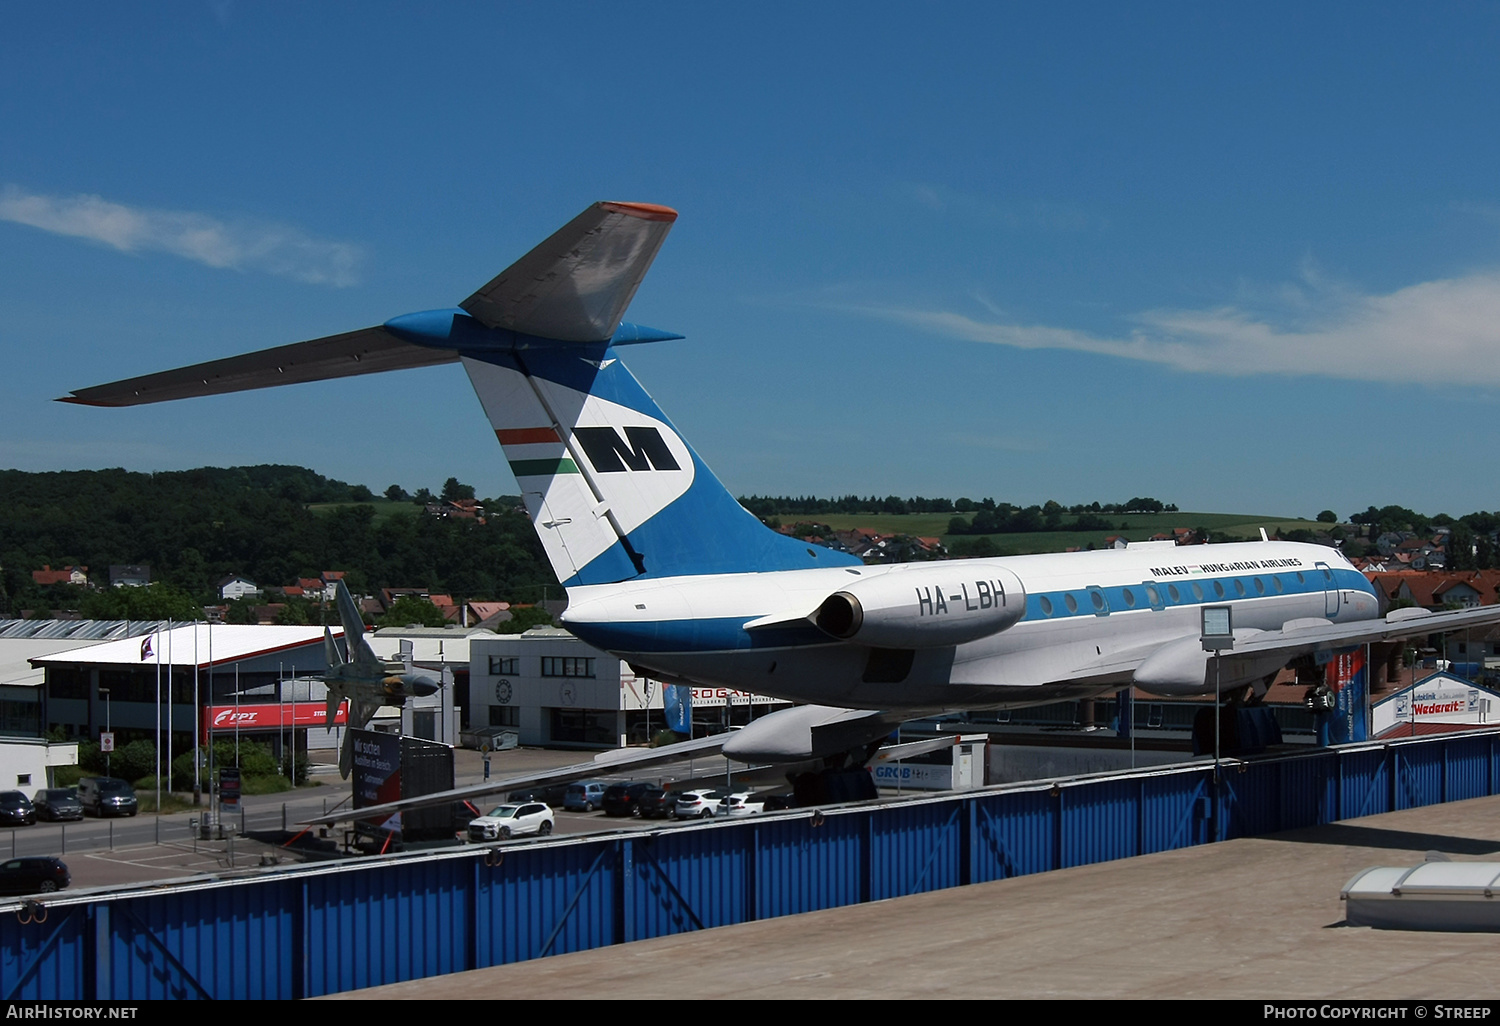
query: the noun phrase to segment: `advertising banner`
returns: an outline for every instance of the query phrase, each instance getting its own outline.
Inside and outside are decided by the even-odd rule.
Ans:
[[[692,689],[679,685],[665,684],[663,688],[663,704],[668,728],[677,733],[688,734],[691,730]]]
[[[322,701],[272,704],[244,704],[237,706],[211,706],[206,710],[209,731],[269,731],[293,727],[325,727],[326,705]],[[335,716],[335,725],[345,725],[347,718],[347,705],[340,707]]]
[[[1369,735],[1366,714],[1368,670],[1365,648],[1361,647],[1351,652],[1336,654],[1325,666],[1325,680],[1334,696],[1334,708],[1318,713],[1318,731],[1320,744],[1341,744],[1368,740]]]
[[[401,739],[398,735],[364,730],[351,730],[353,759],[352,783],[353,787],[353,808],[358,809],[400,800],[402,796],[400,768],[401,758]],[[386,830],[401,831],[401,813],[396,813],[385,819],[369,821],[373,825]]]
[[[1500,696],[1465,679],[1446,673],[1436,673],[1376,703],[1372,710],[1372,726],[1375,736],[1391,733],[1400,736],[1399,726],[1431,723],[1468,724],[1487,724],[1495,722],[1495,713],[1500,710]]]

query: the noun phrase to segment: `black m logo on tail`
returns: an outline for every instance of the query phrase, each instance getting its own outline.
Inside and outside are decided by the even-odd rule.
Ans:
[[[656,428],[647,426],[626,426],[623,439],[614,427],[581,427],[575,429],[574,436],[582,446],[595,470],[600,473],[655,470],[680,470],[679,466]]]

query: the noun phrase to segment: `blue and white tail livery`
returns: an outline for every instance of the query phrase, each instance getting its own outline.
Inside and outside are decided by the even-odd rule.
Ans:
[[[595,203],[456,307],[402,315],[377,326],[73,392],[64,402],[120,406],[461,361],[505,454],[550,562],[570,597],[564,621],[579,636],[665,681],[744,688],[805,704],[756,721],[723,746],[727,755],[789,760],[864,753],[901,718],[940,710],[1037,704],[1138,685],[1159,694],[1213,693],[1216,685],[1252,697],[1283,665],[1334,651],[1500,621],[1500,607],[1441,613],[1402,609],[1382,618],[1373,588],[1338,552],[1321,546],[1269,541],[1214,546],[1132,545],[1125,550],[880,566],[770,531],[736,502],[623,365],[622,347],[680,337],[620,320],[677,216],[669,208],[639,203]],[[1233,652],[1214,663],[1200,640],[1200,612],[1207,605],[1229,607],[1234,621]]]
[[[526,507],[559,580],[569,587],[696,574],[797,569],[842,561],[838,554],[808,546],[770,531],[742,508],[685,442],[610,347],[573,345],[543,352],[489,353],[464,357],[463,363],[520,487]]]

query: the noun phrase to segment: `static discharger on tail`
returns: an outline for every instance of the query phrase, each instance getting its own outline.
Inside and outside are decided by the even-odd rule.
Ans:
[[[454,308],[405,315],[352,332],[80,390],[63,401],[117,407],[457,361],[463,366],[505,454],[552,567],[569,594],[563,623],[581,639],[628,660],[639,672],[672,683],[740,688],[800,703],[756,720],[722,744],[733,758],[862,764],[899,721],[942,711],[1025,706],[1105,693],[1137,683],[1157,694],[1213,694],[1215,684],[1252,702],[1278,670],[1297,658],[1500,621],[1500,607],[1421,615],[1404,610],[1383,618],[1371,584],[1333,548],[1276,541],[1179,548],[1166,541],[1107,551],[881,566],[773,532],[738,505],[619,359],[623,347],[681,336],[620,321],[678,214],[667,207],[635,203],[596,203]],[[364,659],[355,617],[350,660],[330,668],[330,703],[349,698],[358,720],[385,680]],[[1234,651],[1217,659],[1200,645],[1200,612],[1209,605],[1232,608]]]

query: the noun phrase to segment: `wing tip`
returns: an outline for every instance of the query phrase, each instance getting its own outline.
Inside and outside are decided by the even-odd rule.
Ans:
[[[111,408],[119,407],[121,404],[84,398],[76,395],[72,395],[57,398],[53,401],[94,407]]]
[[[678,212],[674,209],[663,205],[642,203],[605,201],[600,203],[600,207],[605,210],[645,220],[672,223],[678,218]]]

